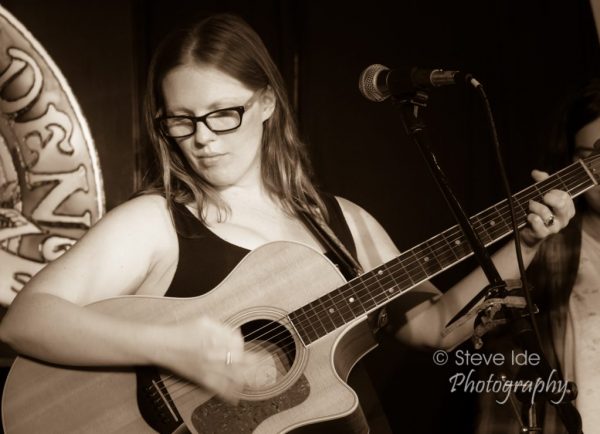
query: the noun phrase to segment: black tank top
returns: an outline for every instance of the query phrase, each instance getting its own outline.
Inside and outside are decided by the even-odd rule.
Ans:
[[[165,296],[174,297],[195,297],[206,293],[218,285],[249,252],[249,250],[230,243],[219,237],[203,224],[182,204],[173,204],[173,216],[179,244],[179,259],[175,274]],[[338,202],[333,195],[322,194],[329,216],[329,225],[331,229],[352,255],[356,258],[356,248],[351,233]]]

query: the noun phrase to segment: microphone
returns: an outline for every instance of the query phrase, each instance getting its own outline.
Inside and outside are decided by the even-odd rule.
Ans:
[[[381,102],[391,96],[396,96],[414,91],[415,88],[424,88],[437,87],[455,84],[465,77],[458,71],[447,71],[440,69],[402,68],[392,70],[385,66],[380,64],[373,64],[366,68],[361,74],[359,78],[359,90],[364,97],[375,102]]]

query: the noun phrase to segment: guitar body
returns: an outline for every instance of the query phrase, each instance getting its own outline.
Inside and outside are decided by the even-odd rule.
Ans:
[[[135,296],[117,297],[91,304],[88,308],[114,316],[145,322],[172,323],[196,316],[206,315],[242,329],[247,345],[253,345],[266,355],[265,364],[256,369],[252,383],[242,392],[238,405],[226,404],[202,388],[152,368],[124,369],[81,369],[50,365],[22,357],[17,358],[8,376],[3,397],[3,425],[7,433],[70,432],[128,433],[167,432],[184,422],[191,432],[209,433],[264,434],[290,432],[320,422],[327,422],[329,432],[368,432],[355,392],[344,383],[352,367],[362,356],[376,345],[363,316],[306,346],[286,315],[346,283],[334,264],[308,246],[287,242],[273,242],[249,253],[221,284],[206,295],[185,299]]]

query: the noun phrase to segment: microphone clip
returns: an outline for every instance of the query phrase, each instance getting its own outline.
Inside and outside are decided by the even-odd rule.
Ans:
[[[503,324],[507,324],[510,319],[506,317],[504,308],[517,309],[523,310],[522,317],[528,316],[526,300],[522,294],[521,279],[505,280],[506,285],[494,287],[488,285],[481,291],[462,309],[450,320],[442,332],[442,336],[446,336],[475,316],[474,328],[474,332],[471,339],[476,349],[480,349],[483,344],[482,337],[488,332]],[[537,313],[537,306],[534,312]],[[483,299],[481,303],[478,302]]]

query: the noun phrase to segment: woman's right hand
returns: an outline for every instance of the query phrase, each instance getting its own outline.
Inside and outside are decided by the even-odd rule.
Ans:
[[[224,399],[230,402],[235,402],[237,394],[244,387],[246,374],[256,365],[258,356],[253,353],[244,350],[244,341],[240,330],[229,327],[206,316],[203,316],[168,326],[167,335],[171,337],[165,345],[161,345],[161,354],[157,354],[159,364],[179,375],[211,390]]]

